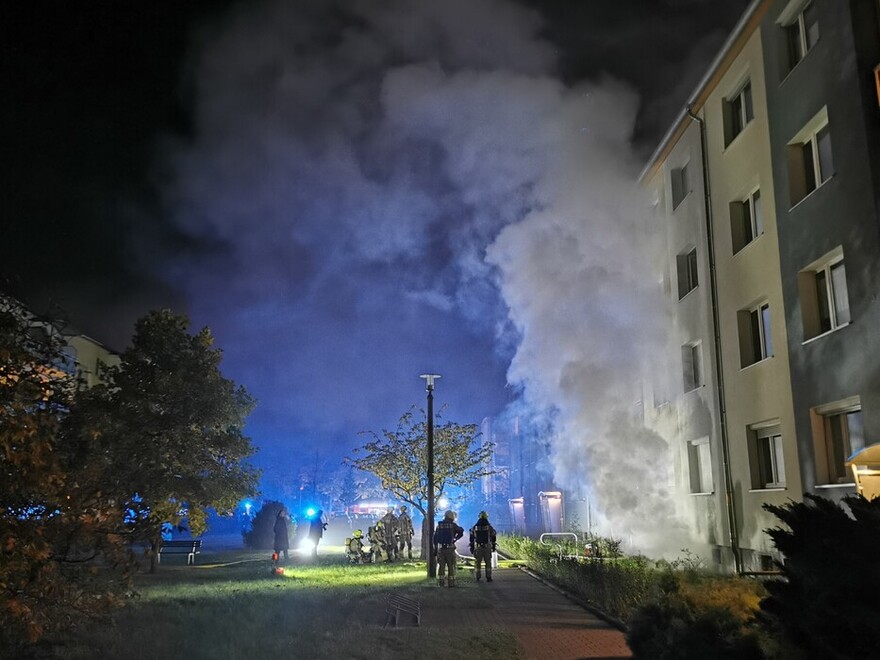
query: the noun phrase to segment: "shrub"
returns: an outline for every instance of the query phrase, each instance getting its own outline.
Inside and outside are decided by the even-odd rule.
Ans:
[[[880,499],[868,500],[859,495],[844,497],[842,503],[849,511],[829,500],[807,494],[804,502],[791,502],[783,506],[764,506],[790,529],[775,528],[767,531],[786,560],[780,565],[782,579],[769,581],[766,586],[769,594],[761,603],[762,617],[768,627],[780,637],[783,649],[793,646],[806,652],[808,657],[825,658],[864,658],[877,656],[877,640],[880,635],[880,606],[876,597],[880,590],[880,563],[877,559],[877,549],[880,545]]]
[[[630,619],[627,640],[635,658],[665,659],[670,658],[701,660],[707,658],[746,660],[763,658],[761,639],[755,618],[762,591],[760,584],[740,578],[713,576],[690,571],[681,573],[666,570],[658,583],[659,593],[656,599],[638,608]]]
[[[246,547],[261,550],[272,550],[274,546],[274,525],[279,511],[286,507],[281,502],[273,501],[266,501],[251,521],[250,529],[242,532],[243,541]],[[294,539],[296,524],[291,517],[288,533],[289,539]]]
[[[761,646],[766,644],[754,619],[764,592],[760,583],[740,578],[715,576],[700,570],[701,560],[685,549],[683,558],[670,562],[664,561],[654,562],[643,556],[624,557],[614,539],[590,538],[593,556],[576,559],[564,558],[582,549],[572,544],[562,546],[562,551],[523,537],[502,535],[498,544],[505,553],[525,561],[528,566],[612,617],[629,622],[628,641],[636,657],[656,659],[671,658],[693,658],[746,659],[762,657]]]
[[[570,591],[586,602],[612,617],[622,620],[627,619],[637,607],[646,602],[656,591],[656,583],[659,573],[653,568],[653,563],[643,557],[612,557],[619,552],[619,546],[611,539],[594,539],[595,546],[609,559],[583,557],[583,547],[575,544],[562,544],[562,559],[558,548],[546,546],[526,537],[502,535],[499,539],[499,545],[506,554],[522,560],[532,569]],[[567,559],[564,555],[579,555],[582,559]]]

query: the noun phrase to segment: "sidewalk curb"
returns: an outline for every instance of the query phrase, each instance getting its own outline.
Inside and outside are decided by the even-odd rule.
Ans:
[[[600,619],[613,626],[624,633],[628,632],[628,628],[625,623],[616,618],[611,616],[579,597],[559,587],[538,574],[527,568],[520,565],[518,569],[544,584],[580,606]]]

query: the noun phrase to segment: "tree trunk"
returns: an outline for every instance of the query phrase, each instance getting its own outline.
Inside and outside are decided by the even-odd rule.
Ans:
[[[429,557],[429,544],[431,543],[428,520],[426,515],[423,519],[421,537],[421,557],[427,561]]]
[[[158,556],[162,543],[162,538],[161,534],[151,540],[150,559],[150,573],[153,574],[157,572],[158,560]]]

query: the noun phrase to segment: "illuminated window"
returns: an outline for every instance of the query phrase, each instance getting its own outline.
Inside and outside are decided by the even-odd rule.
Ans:
[[[678,255],[676,259],[678,283],[678,295],[679,299],[684,298],[687,294],[698,286],[697,254],[696,247],[686,252]]]
[[[752,91],[750,82],[746,82],[743,87],[730,98],[725,100],[723,109],[725,133],[725,144],[729,145],[753,118]]]
[[[749,427],[749,454],[753,489],[779,488],[784,487],[786,483],[783,450],[782,435],[778,424],[766,424]]]
[[[756,190],[745,199],[730,203],[731,233],[732,237],[733,253],[737,252],[764,233],[764,222],[760,191]]]
[[[804,329],[804,340],[810,339],[850,323],[851,319],[846,278],[846,273],[842,249],[839,247],[798,274],[798,282]]]
[[[865,436],[864,423],[859,396],[818,407],[811,410],[817,455],[817,478],[821,484],[847,483],[852,481],[852,475],[845,463],[850,456],[865,447]]]
[[[713,484],[710,445],[708,438],[687,442],[689,472],[690,480],[690,493],[709,493],[713,492]]]
[[[681,167],[671,170],[672,204],[673,209],[677,208],[681,202],[690,192],[690,185],[688,171],[688,165],[686,164]]]
[[[696,342],[683,345],[681,348],[684,392],[689,392],[703,385],[703,369],[701,347],[701,342]]]
[[[740,343],[741,365],[744,368],[772,356],[773,352],[771,318],[769,303],[760,303],[754,307],[737,312],[737,317]]]
[[[789,71],[801,61],[818,41],[819,37],[819,30],[816,10],[813,2],[801,0],[795,0],[788,5],[780,17],[782,21],[782,28],[785,34],[785,41],[788,67]]]
[[[788,145],[789,180],[791,204],[795,205],[829,179],[834,173],[831,138],[826,108],[822,109],[798,134]]]

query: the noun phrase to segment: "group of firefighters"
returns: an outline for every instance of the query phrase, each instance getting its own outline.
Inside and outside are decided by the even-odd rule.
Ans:
[[[389,562],[402,558],[406,549],[408,559],[412,559],[412,539],[414,535],[414,527],[406,506],[401,505],[397,516],[393,507],[389,507],[387,513],[373,525],[368,528],[365,545],[362,529],[355,530],[352,537],[346,540],[346,552],[351,563],[374,563],[382,561]],[[443,520],[437,524],[432,540],[438,563],[438,585],[455,587],[456,571],[456,543],[464,534],[464,529],[456,523],[456,513],[450,510],[445,512]],[[481,568],[484,563],[487,583],[492,581],[492,555],[496,550],[496,532],[490,523],[486,512],[482,510],[476,523],[470,530],[469,547],[475,561],[475,578],[479,582],[482,576]]]

